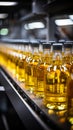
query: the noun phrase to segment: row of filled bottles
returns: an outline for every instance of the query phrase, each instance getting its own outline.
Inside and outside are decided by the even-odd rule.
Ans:
[[[72,43],[66,42],[67,43],[63,43],[59,42],[59,43],[54,42],[50,42],[48,43],[33,43],[15,44],[6,44],[4,43],[0,44],[0,63],[5,69],[11,73],[13,77],[14,77],[19,81],[24,83],[25,87],[25,89],[31,93],[33,93],[36,97],[44,99],[42,101],[42,102],[44,106],[51,110],[67,110],[68,112],[68,118],[70,121],[72,125],[73,123],[73,50]]]

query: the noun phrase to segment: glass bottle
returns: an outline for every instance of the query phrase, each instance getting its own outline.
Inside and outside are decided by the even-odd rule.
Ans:
[[[71,130],[73,130],[73,49],[72,47],[72,52],[71,61],[71,65],[69,71],[70,69],[70,76],[68,84],[67,94],[68,100],[68,105],[67,110],[68,108],[67,113],[67,118],[71,125]]]
[[[10,56],[8,53],[8,66],[11,68],[9,69],[13,77],[15,77],[15,71],[16,73],[15,66],[15,60],[16,54],[15,47],[17,46],[13,45],[12,47],[12,43],[9,49]]]
[[[26,58],[25,54],[24,50],[25,52],[25,45],[19,45],[21,46],[19,51],[19,55],[18,66],[18,80],[21,82],[25,82],[25,56]],[[27,43],[27,48],[28,48],[28,44]],[[27,50],[28,50],[28,49],[27,49]]]
[[[18,49],[17,52],[16,64],[15,62],[16,70],[16,77],[19,82],[20,80],[19,68],[20,64],[21,54],[21,45],[19,43],[17,46]]]
[[[63,62],[65,66],[66,66],[69,71],[70,69],[71,63],[72,51],[72,44],[68,42],[64,43],[64,49]]]
[[[32,59],[32,43],[29,43],[28,48],[28,54],[26,54],[25,65],[25,86],[26,90],[29,90],[29,85],[30,87],[32,83],[31,82],[31,64],[30,66]]]
[[[5,47],[4,48],[2,44],[0,44],[0,60],[1,61],[0,64],[1,66],[5,66],[6,63],[5,63],[5,60],[7,55],[5,50],[7,49],[7,52],[8,52],[8,49],[7,46],[4,45]],[[6,49],[5,49],[6,48]]]
[[[57,43],[58,44],[54,43],[53,46],[53,53],[52,62],[48,67],[46,70],[45,75],[45,83],[44,85],[45,89],[44,100],[44,104],[47,108],[55,110],[63,110],[67,109],[67,82],[70,75],[69,76],[69,72],[67,68],[63,65],[62,56],[62,44],[60,43],[61,44]]]
[[[50,62],[50,56],[51,44],[50,43],[46,44],[48,43],[43,43],[41,44],[40,42],[39,47],[40,61],[37,66],[36,68],[37,72],[37,81],[35,89],[35,92],[34,92],[37,97],[44,97],[44,77],[46,68],[49,66]],[[41,51],[41,52],[40,53],[40,51]]]
[[[67,116],[68,120],[71,124],[73,127],[73,69],[72,67],[71,78],[69,81],[68,88],[68,92],[67,90],[68,94],[68,105]]]
[[[27,57],[27,62],[28,60],[26,67],[27,80],[25,84],[26,89],[30,91],[32,93],[33,93],[35,89],[36,80],[37,70],[36,72],[36,67],[39,61],[39,52],[38,47],[39,49],[39,44],[37,43],[33,43],[31,44],[32,46],[32,55],[29,60]]]

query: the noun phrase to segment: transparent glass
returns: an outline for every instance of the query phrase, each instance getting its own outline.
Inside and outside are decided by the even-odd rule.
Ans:
[[[37,81],[36,85],[35,92],[34,92],[37,97],[42,97],[40,98],[44,97],[44,79],[45,71],[49,65],[51,60],[50,59],[51,54],[50,56],[50,48],[51,50],[50,46],[51,47],[50,43],[46,44],[48,43],[45,43],[41,45],[43,46],[41,53],[39,50],[40,57],[40,61],[37,66],[36,68],[37,72]],[[41,49],[40,48],[40,50],[41,50]]]
[[[44,85],[45,89],[44,100],[44,104],[47,108],[57,110],[62,110],[67,109],[67,85],[68,79],[70,75],[68,69],[64,65],[62,59],[63,61],[62,56],[62,51],[60,50],[55,49],[57,50],[53,51],[52,64],[49,65],[45,72],[45,82],[44,80],[45,84]]]
[[[70,68],[70,76],[68,84],[67,95],[68,101],[68,105],[67,110],[68,108],[67,113],[67,118],[68,120],[71,124],[73,127],[73,60]],[[73,128],[72,126],[71,128]]]
[[[34,44],[31,45],[32,49],[32,53],[29,55],[30,56],[26,58],[26,65],[25,72],[26,70],[25,74],[26,72],[26,77],[25,88],[31,92],[31,93],[35,90],[36,78],[37,73],[36,68],[37,65],[39,61],[39,57],[38,48],[39,44],[32,43]]]

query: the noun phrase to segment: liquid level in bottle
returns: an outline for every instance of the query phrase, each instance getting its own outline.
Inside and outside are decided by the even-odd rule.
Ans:
[[[68,102],[67,113],[67,117],[68,121],[72,124],[70,125],[73,125],[73,64],[71,67],[71,74],[68,84],[67,97],[68,95]]]
[[[37,62],[32,62],[27,65],[26,66],[26,70],[25,68],[26,74],[26,81],[25,85],[26,89],[30,91],[31,92],[33,92],[35,89],[36,75],[36,70]]]
[[[62,66],[58,66],[58,65],[56,66],[52,66],[49,68],[48,69],[46,72],[45,77],[45,91],[44,102],[45,106],[49,108],[50,109],[62,110],[67,109],[67,81],[69,76],[69,72],[65,71],[67,72],[64,71]]]
[[[36,87],[35,86],[35,90],[34,94],[38,97],[44,97],[44,79],[45,71],[48,66],[48,65],[47,65],[42,64],[38,65],[36,69],[37,69],[37,80],[35,85]]]
[[[24,60],[22,58],[19,62],[18,67],[18,80],[21,82],[25,82],[25,73]]]

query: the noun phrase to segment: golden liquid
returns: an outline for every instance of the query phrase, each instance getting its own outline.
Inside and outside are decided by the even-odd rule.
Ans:
[[[50,109],[62,110],[67,109],[67,81],[69,76],[69,72],[66,70],[64,70],[63,66],[58,64],[54,64],[56,65],[52,65],[49,67],[48,68],[46,71],[45,76],[45,91],[44,102],[45,106],[49,108]]]
[[[24,66],[25,61],[24,60],[26,59],[19,59],[17,70],[18,72],[18,80],[21,82],[25,82],[25,64]]]
[[[38,97],[44,97],[44,77],[45,71],[48,66],[48,65],[42,63],[42,64],[39,65],[39,63],[36,68],[37,74],[36,72],[37,76],[35,87],[36,85],[35,90],[34,94]]]
[[[44,68],[45,68],[43,64],[39,64],[41,65],[38,65],[36,69],[37,69],[37,83],[34,85],[36,85],[34,94],[38,97],[43,97],[44,95]]]
[[[14,55],[12,58],[11,67],[12,67],[11,71],[14,77],[15,77],[16,73],[15,61],[16,57]]]
[[[71,60],[72,57],[71,54],[67,54],[66,56],[64,53],[63,62],[63,63],[70,72],[71,62],[72,58]]]
[[[25,86],[27,87],[25,88],[31,92],[33,92],[35,89],[35,85],[37,72],[36,71],[36,67],[38,63],[39,62],[30,62],[26,67],[26,80],[27,78]]]
[[[68,120],[71,124],[72,126],[73,124],[73,106],[70,107],[72,108],[69,108],[68,113]],[[73,102],[71,103],[72,104],[73,104]],[[72,98],[72,100],[73,100],[73,99]]]
[[[35,54],[32,55],[34,56],[31,56],[30,60],[27,62],[26,63],[25,73],[26,77],[25,88],[31,92],[31,94],[34,90],[35,92],[35,88],[37,81],[37,77],[36,79],[37,73],[36,69],[39,61],[39,55],[35,53]]]
[[[4,56],[2,52],[1,51],[1,47],[0,49],[0,65],[3,65],[4,63]]]
[[[47,53],[45,55],[44,53],[41,57],[41,62],[38,63],[40,64],[38,64],[36,69],[37,71],[37,76],[36,87],[35,92],[34,92],[37,97],[39,97],[43,98],[44,96],[44,81],[45,71],[46,71],[48,67],[51,62],[51,55]]]
[[[16,76],[17,80],[21,82],[25,82],[25,64],[24,66],[25,62],[25,56],[23,51],[20,50],[16,53],[18,53],[15,61],[16,71]],[[21,56],[21,57],[20,58],[20,56]]]
[[[15,63],[16,59],[16,55],[14,55],[12,54],[16,51],[15,50],[9,50],[9,53],[11,51],[11,54],[7,54],[7,61],[8,63],[7,70],[12,73],[12,76],[15,77],[16,72]]]
[[[73,124],[73,65],[72,63],[70,70],[71,75],[70,76],[68,84],[67,95],[68,101],[68,105],[67,110],[68,108],[67,114],[68,118],[67,116],[69,122],[70,122],[72,126]]]
[[[25,82],[26,85],[25,86],[28,91],[30,87],[28,86],[33,86],[34,84],[31,78],[31,71],[32,63],[26,63],[25,74],[26,72],[26,84]]]

